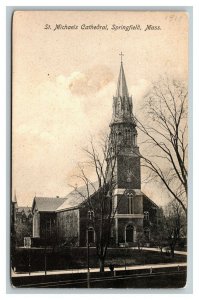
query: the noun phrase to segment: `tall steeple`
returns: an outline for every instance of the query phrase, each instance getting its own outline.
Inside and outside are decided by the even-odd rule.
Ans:
[[[115,186],[113,196],[113,207],[116,208],[116,213],[114,217],[115,221],[115,238],[116,244],[120,243],[127,243],[127,244],[136,242],[136,233],[142,233],[143,229],[143,196],[141,192],[141,169],[139,148],[137,144],[137,135],[136,122],[133,113],[132,97],[129,94],[122,59],[123,54],[121,53],[121,59],[119,75],[115,96],[113,98],[113,113],[110,125],[109,144],[109,151],[108,164],[110,175],[114,174]],[[111,169],[114,165],[114,170]]]
[[[122,59],[121,61],[119,75],[116,92],[116,94],[113,98],[113,112],[112,119],[110,125],[110,147],[112,156],[117,156],[117,168],[116,172],[118,183],[117,181],[118,188],[126,188],[139,189],[141,185],[140,174],[140,159],[139,148],[137,145],[137,132],[135,119],[133,113],[132,97],[129,96],[123,64]],[[124,170],[124,172],[120,170]]]

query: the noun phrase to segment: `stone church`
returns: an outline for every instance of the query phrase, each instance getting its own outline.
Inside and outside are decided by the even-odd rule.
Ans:
[[[120,69],[116,92],[113,98],[113,110],[112,119],[110,123],[110,135],[109,133],[110,146],[115,143],[120,150],[116,155],[116,165],[115,169],[116,183],[112,196],[113,207],[117,207],[114,217],[113,227],[111,230],[111,240],[113,245],[135,245],[140,234],[144,234],[147,240],[150,241],[150,233],[152,228],[157,225],[158,217],[158,206],[141,191],[141,169],[139,148],[137,144],[137,135],[136,122],[134,118],[132,98],[129,94],[124,71],[123,62],[121,61]],[[33,216],[33,242],[38,245],[46,243],[48,240],[49,245],[53,241],[59,244],[70,243],[77,246],[86,246],[88,238],[90,244],[95,243],[95,230],[90,225],[88,228],[88,221],[92,216],[92,212],[86,204],[87,186],[82,186],[68,194],[65,198],[56,198],[34,197],[32,208]],[[94,194],[97,188],[97,183],[93,183],[89,188],[90,195]]]

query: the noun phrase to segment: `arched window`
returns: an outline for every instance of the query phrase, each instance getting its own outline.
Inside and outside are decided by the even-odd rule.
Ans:
[[[88,234],[87,237],[87,241],[90,245],[90,243],[94,243],[95,241],[95,233],[93,227],[89,227],[87,233]]]
[[[144,211],[144,218],[145,220],[149,220],[149,212],[148,211]]]
[[[126,226],[125,235],[125,242],[134,242],[134,229],[133,225],[130,224]]]
[[[94,211],[93,210],[89,210],[88,213],[88,219],[91,220],[94,218]]]
[[[127,139],[129,142],[131,138],[130,129],[127,129]]]
[[[133,193],[132,195],[131,193],[127,195],[128,199],[128,213],[130,214],[134,214],[134,200]]]
[[[122,135],[120,131],[117,133],[117,144],[120,145],[122,140]]]

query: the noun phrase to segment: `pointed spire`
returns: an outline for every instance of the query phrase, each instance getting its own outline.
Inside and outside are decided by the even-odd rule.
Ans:
[[[134,123],[133,112],[132,96],[129,96],[126,80],[123,66],[122,57],[124,55],[121,51],[120,57],[121,55],[121,62],[119,75],[116,93],[116,96],[113,97],[113,114],[111,122],[111,124],[116,123],[123,122]]]
[[[119,75],[118,82],[117,86],[116,97],[122,97],[126,96],[126,97],[130,96],[128,94],[128,90],[126,82],[126,80],[124,72],[123,63],[121,59],[121,63]]]

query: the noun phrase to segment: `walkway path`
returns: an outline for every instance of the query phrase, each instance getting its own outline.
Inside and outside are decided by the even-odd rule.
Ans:
[[[144,250],[155,251],[160,252],[160,249],[158,248],[153,248],[143,247],[142,250]],[[179,251],[175,250],[174,252],[176,253],[174,254],[185,255],[187,256],[187,252],[185,251]],[[137,247],[133,247],[130,249],[139,249]],[[163,252],[166,252],[166,250],[167,249],[163,248]]]

